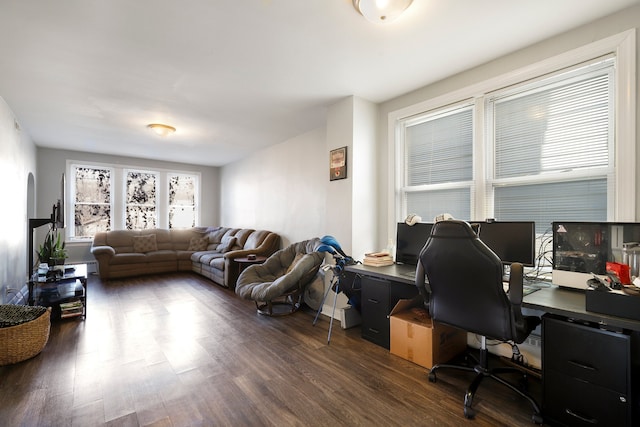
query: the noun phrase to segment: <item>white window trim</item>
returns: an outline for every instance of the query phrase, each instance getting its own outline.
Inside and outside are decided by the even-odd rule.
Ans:
[[[126,200],[127,184],[127,177],[129,173],[142,173],[154,175],[156,179],[156,196],[155,209],[156,223],[159,228],[160,222],[160,196],[162,191],[161,186],[161,178],[162,174],[157,170],[144,169],[140,168],[123,168],[122,191],[123,198],[122,213],[121,212],[122,217],[120,220],[122,221],[123,227],[126,227],[126,208],[127,204]]]
[[[169,193],[170,177],[175,176],[197,176],[198,179],[196,180],[194,192],[195,198],[194,203],[195,217],[195,221],[196,225],[200,224],[200,207],[201,201],[200,197],[201,181],[200,174],[198,173],[182,172],[176,171],[172,171],[166,173],[164,182],[166,197],[163,203],[169,208]],[[168,222],[169,220],[167,211],[166,219],[168,228]]]
[[[402,179],[402,172],[397,166],[397,159],[401,159],[396,142],[401,136],[399,122],[413,116],[475,98],[478,117],[485,117],[483,102],[478,102],[478,97],[508,86],[521,83],[607,54],[615,54],[616,60],[615,83],[616,87],[614,100],[616,113],[614,120],[616,153],[614,159],[617,170],[615,186],[617,190],[614,196],[613,209],[611,221],[635,222],[636,194],[635,171],[636,159],[636,29],[631,29],[530,65],[478,83],[389,113],[388,118],[387,153],[389,170],[396,172],[389,174],[388,191],[388,219],[387,226],[388,236],[394,236],[399,213],[397,208],[401,202],[398,197]],[[475,146],[484,147],[484,121],[477,120],[474,129],[474,156],[484,156],[484,150]],[[472,212],[486,212],[486,207],[483,195],[472,195]],[[485,165],[484,158],[474,158],[474,178],[484,180],[484,173],[479,165]]]
[[[67,225],[65,231],[66,239],[70,242],[86,242],[87,238],[78,238],[70,235],[75,222],[74,213],[75,204],[73,200],[75,187],[73,176],[70,172],[72,167],[104,168],[112,171],[111,209],[111,224],[112,230],[125,230],[125,206],[126,172],[131,171],[153,173],[159,173],[157,185],[158,197],[157,201],[158,217],[157,228],[168,229],[168,190],[169,182],[168,177],[174,175],[193,176],[197,178],[195,197],[195,218],[196,226],[200,225],[201,188],[202,176],[201,172],[158,168],[151,168],[144,166],[130,165],[68,159],[66,163],[67,188],[65,200]]]
[[[75,174],[71,172],[73,168],[103,169],[109,170],[111,179],[110,202],[111,222],[113,227],[114,197],[114,177],[116,170],[111,165],[94,163],[89,163],[82,161],[67,161],[65,172],[66,177],[65,202],[65,220],[66,224],[65,231],[65,240],[72,242],[85,242],[89,240],[88,238],[75,236],[75,194],[76,190],[75,185]]]

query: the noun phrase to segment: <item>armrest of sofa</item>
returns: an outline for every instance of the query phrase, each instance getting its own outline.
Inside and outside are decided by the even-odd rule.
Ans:
[[[115,251],[113,247],[109,246],[92,246],[90,250],[91,252],[96,258],[100,256],[104,256],[111,257],[115,255]]]
[[[258,247],[254,248],[242,249],[229,251],[224,254],[225,260],[226,261],[232,260],[236,258],[241,258],[251,254],[258,256],[263,256],[267,257],[273,254],[279,249],[280,237],[277,233],[270,233],[263,241]]]
[[[108,279],[109,273],[109,262],[112,257],[115,256],[115,249],[110,246],[92,246],[90,251],[98,262],[98,271],[101,279]]]
[[[231,289],[235,289],[236,282],[239,275],[239,265],[233,261],[237,258],[241,258],[251,254],[268,257],[274,253],[279,249],[280,241],[280,235],[275,233],[270,233],[262,242],[258,247],[230,251],[224,254],[225,264],[225,286]]]

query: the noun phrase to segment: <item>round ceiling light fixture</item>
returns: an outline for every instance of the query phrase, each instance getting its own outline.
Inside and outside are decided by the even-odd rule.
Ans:
[[[375,23],[390,23],[399,17],[411,4],[413,0],[353,0],[353,4],[356,10],[364,16],[368,20]]]
[[[157,134],[164,137],[175,132],[177,128],[164,124],[157,123],[153,123],[146,126],[153,131]]]

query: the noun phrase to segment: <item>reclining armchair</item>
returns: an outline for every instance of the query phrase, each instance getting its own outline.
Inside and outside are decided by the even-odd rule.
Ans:
[[[320,239],[315,238],[293,244],[274,253],[262,264],[251,265],[242,272],[237,281],[235,290],[236,294],[245,299],[252,300],[256,303],[258,313],[273,316],[289,314],[293,313],[300,308],[305,288],[316,276],[324,260],[324,253],[316,251],[321,244]]]

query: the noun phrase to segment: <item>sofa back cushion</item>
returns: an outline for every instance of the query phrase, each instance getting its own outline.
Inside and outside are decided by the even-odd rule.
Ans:
[[[250,236],[254,231],[253,229],[239,229],[235,234],[236,239],[237,237],[237,243],[238,248],[244,248],[248,239]]]
[[[138,231],[124,230],[114,230],[105,233],[105,244],[112,247],[115,250],[116,254],[121,253],[130,253],[134,252],[133,245],[133,237],[139,235]]]
[[[235,229],[231,229],[227,227],[221,227],[216,230],[209,233],[209,244],[206,250],[211,251],[216,251],[222,240],[223,237],[228,234],[232,236],[235,232]]]
[[[209,243],[209,234],[217,228],[207,227],[192,227],[194,228],[180,229],[170,229],[172,248],[173,250],[184,251],[201,251],[206,250]]]
[[[170,230],[164,229],[155,229],[151,230],[140,230],[141,235],[151,234],[155,234],[156,238],[157,246],[157,250],[174,250],[171,234]]]

